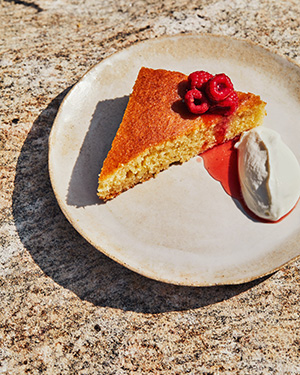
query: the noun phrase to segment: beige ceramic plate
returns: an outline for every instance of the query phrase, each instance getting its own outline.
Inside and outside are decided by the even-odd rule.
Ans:
[[[300,70],[298,66],[259,47],[243,41],[207,35],[197,36],[181,35],[142,42],[113,55],[92,68],[73,88],[62,103],[51,132],[49,157],[50,175],[54,191],[61,208],[68,219],[81,235],[102,252],[130,269],[154,279],[182,285],[198,285],[233,284],[248,281],[270,273],[300,255],[300,204],[284,221],[274,224],[266,224],[249,219],[234,200],[225,193],[220,184],[209,176],[201,163],[194,159],[181,166],[176,165],[161,173],[156,178],[137,186],[104,205],[96,196],[98,174],[120,122],[139,69],[143,66],[181,71],[187,74],[195,70],[203,69],[214,73],[225,72],[231,77],[237,90],[256,92],[266,101],[268,114],[265,124],[281,133],[282,137],[300,160]]]

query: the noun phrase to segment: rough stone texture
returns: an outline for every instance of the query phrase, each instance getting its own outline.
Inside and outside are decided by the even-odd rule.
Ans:
[[[0,140],[0,244],[1,248],[0,287],[0,374],[172,374],[300,374],[300,303],[300,262],[296,261],[270,276],[244,285],[203,288],[192,288],[169,285],[147,279],[128,270],[102,255],[77,234],[60,211],[50,185],[47,167],[48,137],[57,110],[68,89],[93,65],[111,54],[138,41],[159,36],[188,32],[221,34],[252,40],[300,63],[300,8],[298,0],[279,1],[213,0],[137,0],[132,2],[107,0],[42,0],[38,1],[1,0],[0,5],[0,84],[1,90],[0,111],[1,117]]]

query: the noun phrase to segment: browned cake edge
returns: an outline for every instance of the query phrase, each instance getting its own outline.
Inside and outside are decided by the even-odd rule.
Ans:
[[[182,163],[190,159],[200,153],[216,145],[228,140],[232,139],[243,132],[262,124],[265,114],[265,103],[261,100],[259,96],[249,93],[244,93],[238,92],[239,100],[239,107],[235,114],[227,118],[220,116],[212,116],[209,118],[210,126],[207,126],[207,117],[203,116],[197,116],[197,121],[194,122],[194,126],[187,128],[185,133],[182,134],[148,147],[141,151],[127,162],[123,164],[119,164],[118,167],[99,175],[98,195],[101,199],[106,200],[114,198],[122,192],[132,187],[138,183],[143,182],[154,176],[161,171],[168,168],[172,164],[176,162]]]

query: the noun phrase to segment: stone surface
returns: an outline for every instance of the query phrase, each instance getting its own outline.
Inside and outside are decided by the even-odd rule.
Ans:
[[[296,261],[268,277],[244,285],[194,288],[169,285],[147,279],[124,268],[100,253],[79,236],[60,211],[50,185],[47,166],[48,136],[60,103],[67,92],[89,68],[111,54],[141,40],[180,33],[211,33],[237,37],[256,42],[300,64],[300,8],[298,0],[279,1],[213,0],[137,0],[132,2],[107,0],[43,0],[31,1],[1,0],[0,5],[0,85],[1,89],[0,112],[1,117],[0,140],[0,338],[0,374],[178,374],[300,374],[300,303],[300,262]]]

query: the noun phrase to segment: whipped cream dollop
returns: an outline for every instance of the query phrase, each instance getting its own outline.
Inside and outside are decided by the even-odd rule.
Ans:
[[[300,167],[297,159],[291,150],[282,140],[280,135],[275,131],[265,127],[261,126],[244,133],[235,146],[238,150],[238,170],[242,194],[245,202],[249,209],[259,217],[265,219],[272,221],[276,221],[288,213],[296,204],[300,195]]]

